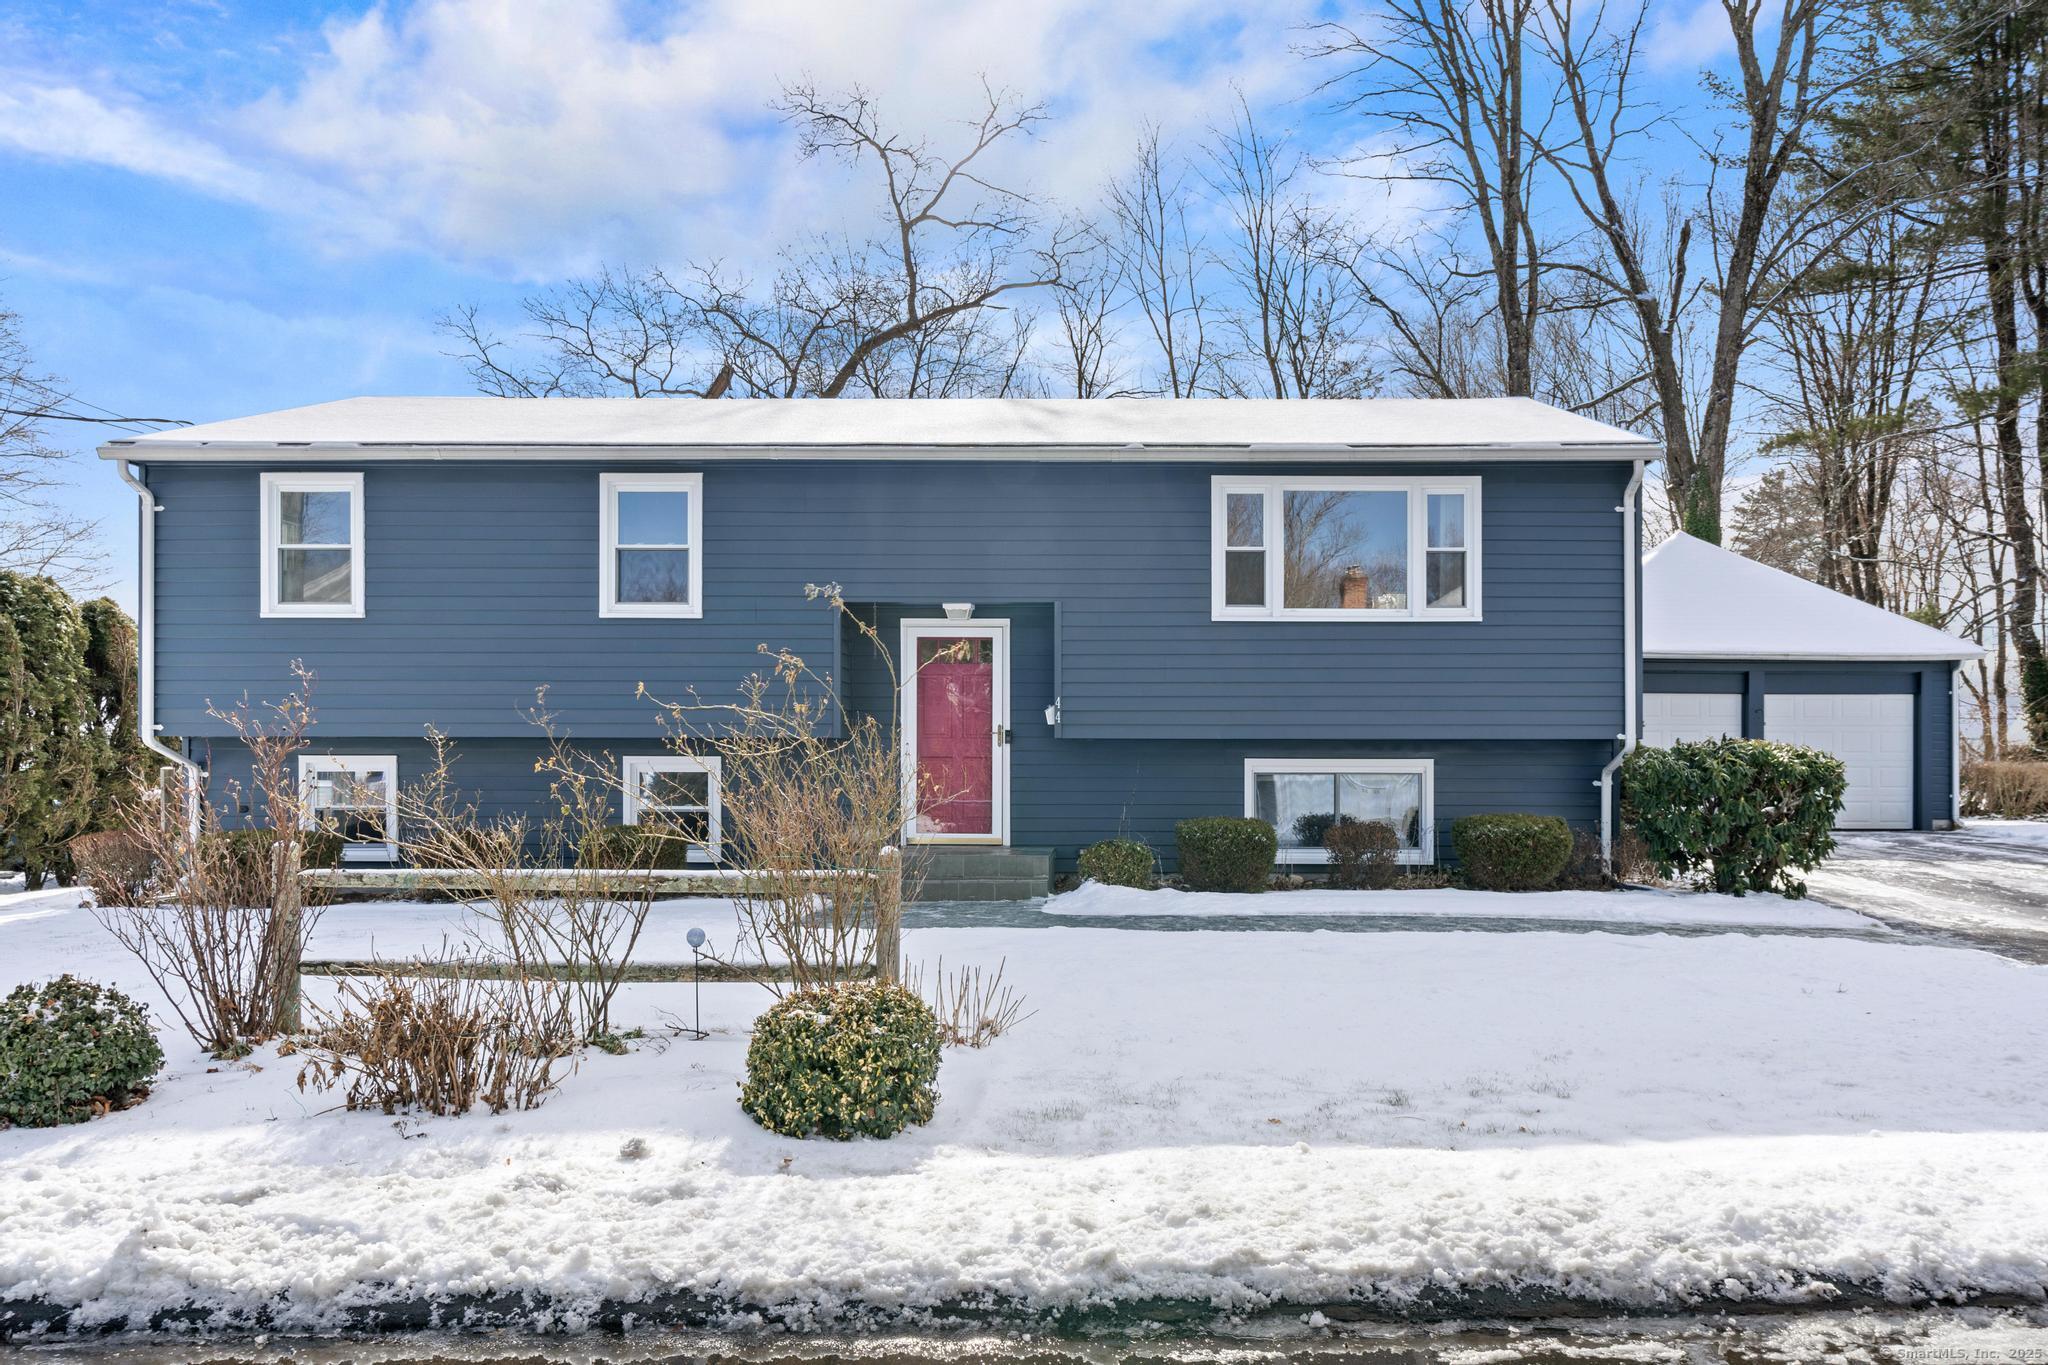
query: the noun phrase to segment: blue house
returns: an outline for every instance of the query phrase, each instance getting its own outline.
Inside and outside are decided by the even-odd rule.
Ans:
[[[320,802],[390,795],[421,770],[429,724],[458,742],[462,777],[492,811],[531,807],[544,793],[530,711],[537,688],[576,743],[615,755],[627,780],[626,821],[654,805],[689,810],[717,856],[721,788],[715,758],[669,752],[650,695],[729,696],[768,646],[792,648],[835,677],[849,709],[901,712],[906,766],[949,794],[913,816],[906,838],[935,847],[929,894],[1003,894],[1038,888],[1090,841],[1127,832],[1171,857],[1174,822],[1198,814],[1253,814],[1274,823],[1288,864],[1323,859],[1294,829],[1299,815],[1336,811],[1393,822],[1413,863],[1443,860],[1456,816],[1499,809],[1550,813],[1605,835],[1611,770],[1640,721],[1640,479],[1654,442],[1532,401],[693,401],[474,398],[354,399],[110,442],[102,450],[142,494],[144,730],[176,738],[214,790],[247,776],[248,756],[207,707],[287,694],[295,659],[317,674],[317,726],[300,777]],[[907,662],[939,659],[892,698],[885,663],[804,587],[831,581]],[[384,856],[370,838],[351,857]]]

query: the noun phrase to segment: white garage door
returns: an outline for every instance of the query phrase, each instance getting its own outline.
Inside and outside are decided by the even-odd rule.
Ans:
[[[1644,745],[1666,747],[1678,741],[1696,741],[1741,735],[1743,698],[1740,694],[1682,693],[1647,692],[1644,696]]]
[[[1809,746],[1829,753],[1844,761],[1848,783],[1839,829],[1906,829],[1913,825],[1914,748],[1913,743],[1913,697],[1904,695],[1766,695],[1766,739]]]

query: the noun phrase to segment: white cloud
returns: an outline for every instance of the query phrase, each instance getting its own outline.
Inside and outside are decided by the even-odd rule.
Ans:
[[[333,246],[415,246],[457,262],[545,278],[608,259],[750,254],[811,224],[868,221],[873,187],[830,166],[796,164],[787,131],[766,110],[781,81],[807,74],[829,89],[860,83],[880,98],[894,127],[928,131],[941,147],[976,97],[981,77],[1047,103],[1055,117],[1033,143],[1008,149],[994,169],[1052,199],[1085,203],[1124,161],[1143,122],[1194,132],[1225,114],[1234,82],[1258,105],[1295,96],[1309,83],[1290,47],[1313,0],[1287,0],[1250,11],[1234,0],[1045,0],[1033,4],[890,0],[853,5],[800,0],[707,0],[635,28],[616,0],[427,0],[397,15],[380,8],[322,29],[320,47],[296,76],[256,101],[229,110],[110,104],[78,88],[45,83],[0,96],[0,140],[39,154],[119,167],[290,216]]]

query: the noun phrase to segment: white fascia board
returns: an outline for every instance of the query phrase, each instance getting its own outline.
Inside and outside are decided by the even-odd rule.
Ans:
[[[1729,662],[1752,660],[1765,662],[1866,663],[1914,663],[1955,662],[1983,657],[1985,651],[1980,649],[1947,653],[1872,654],[1856,655],[1816,653],[1792,653],[1757,651],[1722,652],[1698,650],[1678,651],[1645,651],[1644,659],[1683,661],[1694,660]]]
[[[555,446],[363,445],[344,443],[151,443],[111,443],[98,449],[101,459],[153,463],[274,462],[294,456],[361,461],[592,461],[823,460],[1099,462],[1331,463],[1384,462],[1584,462],[1590,460],[1630,461],[1661,458],[1661,446],[1601,444],[1584,446],[1536,445],[1381,447],[1323,446],[1152,447],[844,446],[644,446],[622,445]]]

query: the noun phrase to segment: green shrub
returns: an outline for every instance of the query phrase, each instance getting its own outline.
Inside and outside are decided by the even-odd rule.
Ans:
[[[1567,890],[1609,890],[1615,887],[1615,877],[1610,874],[1602,853],[1599,835],[1590,829],[1575,826],[1572,831],[1572,850],[1565,866],[1552,889]],[[1617,836],[1614,859],[1617,870],[1624,865],[1625,858],[1621,838]]]
[[[1149,847],[1137,840],[1118,838],[1101,841],[1081,850],[1078,860],[1078,871],[1081,878],[1109,885],[1150,889],[1154,884],[1155,859]]]
[[[1762,740],[1724,738],[1634,750],[1622,766],[1624,814],[1643,839],[1654,866],[1666,877],[1683,874],[1711,883],[1717,891],[1739,895],[1751,890],[1774,890],[1796,898],[1806,889],[1795,873],[1813,868],[1834,849],[1833,826],[1845,792],[1845,771],[1841,760],[1814,749]]]
[[[1257,818],[1219,816],[1183,820],[1176,825],[1175,832],[1181,877],[1190,890],[1255,892],[1264,890],[1270,881],[1277,854],[1277,836],[1272,826]]]
[[[1383,821],[1361,821],[1351,816],[1341,816],[1323,834],[1322,845],[1330,856],[1330,879],[1334,885],[1347,888],[1385,889],[1393,885],[1398,872],[1399,836],[1392,825]]]
[[[578,849],[578,866],[588,869],[679,870],[689,867],[689,854],[696,845],[674,833],[666,832],[656,826],[608,825],[589,829],[583,834]]]
[[[842,1140],[859,1135],[886,1138],[932,1117],[938,1096],[935,1084],[942,1042],[939,1024],[931,1008],[915,994],[895,984],[865,983],[835,989],[812,988],[781,1000],[758,1018],[747,1056],[747,1075],[741,1090],[741,1107],[766,1129],[790,1137],[822,1136]]]
[[[83,1121],[139,1100],[164,1059],[144,1008],[116,990],[66,975],[46,984],[20,986],[0,1002],[0,1125],[40,1127]]]
[[[1552,884],[1564,871],[1572,851],[1572,836],[1568,825],[1561,818],[1528,814],[1484,814],[1462,817],[1453,823],[1453,846],[1468,883],[1481,889],[1500,891],[1532,890]]]

